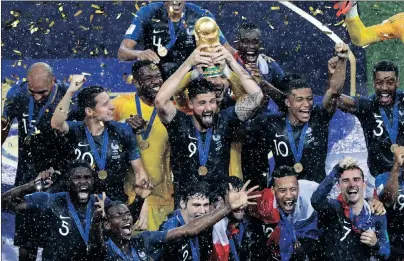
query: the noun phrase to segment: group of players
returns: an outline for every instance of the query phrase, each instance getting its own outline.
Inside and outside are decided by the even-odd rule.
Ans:
[[[194,25],[202,17],[214,18],[211,13],[193,4],[180,1],[147,4],[138,11],[119,49],[119,59],[136,60],[131,70],[136,83],[136,93],[110,98],[106,88],[99,86],[84,86],[87,80],[84,75],[72,75],[69,86],[56,80],[51,67],[44,63],[35,63],[27,70],[27,83],[11,88],[7,95],[2,116],[2,145],[15,118],[18,122],[19,155],[15,187],[2,195],[2,209],[16,212],[16,231],[14,243],[19,247],[19,260],[36,260],[37,247],[43,247],[42,260],[282,260],[368,260],[373,259],[404,261],[404,175],[404,94],[398,91],[399,77],[397,66],[389,61],[378,62],[373,69],[374,96],[368,97],[349,97],[342,94],[346,74],[347,44],[337,44],[327,64],[329,76],[326,92],[321,104],[315,104],[310,84],[296,74],[286,75],[276,62],[260,53],[260,29],[252,24],[242,24],[237,33],[236,49],[232,48],[220,32],[220,43],[210,46],[198,45],[194,38]],[[356,116],[361,123],[366,140],[370,173],[376,178],[372,193],[366,193],[365,175],[354,158],[343,158],[327,176],[325,166],[327,154],[329,123],[337,108]],[[336,198],[327,197],[336,183],[342,193]],[[145,50],[133,50],[140,41]],[[248,189],[250,181],[255,187]],[[208,68],[220,68],[219,72]]]

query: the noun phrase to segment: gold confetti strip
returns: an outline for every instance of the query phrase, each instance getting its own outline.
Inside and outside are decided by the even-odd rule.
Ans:
[[[125,82],[128,84],[131,84],[132,83],[134,79],[132,74],[128,75]]]
[[[22,64],[22,60],[18,60],[17,65],[17,66],[21,66]]]
[[[35,135],[37,135],[41,133],[41,132],[38,128],[35,133]]]
[[[330,6],[324,6],[325,8],[329,9],[333,8]]]
[[[102,30],[103,28],[103,26],[93,26],[93,29],[96,30]]]
[[[312,15],[315,16],[318,14],[324,14],[322,13],[324,12],[319,9],[313,10],[315,9],[311,6],[310,5],[309,9]]]
[[[49,109],[46,109],[45,112],[48,113],[49,111]]]
[[[90,16],[90,24],[93,20],[94,16],[92,13]]]
[[[272,6],[271,9],[271,10],[275,11],[273,10],[280,10],[280,7],[278,6]]]
[[[49,22],[49,18],[46,18],[45,20],[48,24]]]
[[[107,49],[105,47],[104,52],[104,54],[107,55],[108,53]]]
[[[63,6],[61,4],[58,9],[60,12],[63,12]]]
[[[154,22],[161,22],[159,21],[161,20],[157,19],[152,18],[151,20]]]
[[[242,16],[242,18],[241,16],[242,20],[247,20],[247,17]]]
[[[53,21],[51,21],[49,25],[49,27],[51,27],[56,23]]]
[[[79,28],[86,31],[90,29],[89,28],[82,25],[80,25]]]
[[[138,17],[136,14],[132,12],[131,14],[136,17]]]
[[[49,34],[50,33],[50,29],[48,29],[43,33],[45,34]]]
[[[234,15],[238,15],[238,11],[234,11],[234,13],[233,11]]]
[[[295,49],[297,53],[298,52],[301,50],[301,44],[299,43]]]
[[[65,20],[67,19],[67,16],[63,13],[61,13],[62,18]]]
[[[91,4],[91,7],[95,9],[100,9],[100,6],[93,4]]]
[[[25,78],[23,78],[22,81],[25,82],[28,80]],[[27,66],[26,64],[25,67]]]
[[[343,24],[344,22],[344,20],[341,20],[341,21],[335,24],[334,25],[334,26],[338,26]]]
[[[10,13],[12,15],[15,17],[19,17],[20,16],[20,12],[11,10]]]
[[[120,13],[119,13],[116,18],[117,19],[119,19],[120,18],[122,14]]]
[[[288,19],[288,15],[285,15],[284,22],[285,25],[288,25],[289,23]]]
[[[82,10],[78,10],[74,15],[75,17],[80,15],[81,13],[82,15]]]
[[[104,14],[104,11],[102,10],[96,10],[95,13],[98,14]]]
[[[13,52],[21,56],[21,52],[17,50],[14,49]]]
[[[106,64],[105,63],[101,63],[100,66],[101,68],[105,68],[106,66]]]
[[[324,33],[328,35],[332,34],[332,32],[330,31],[321,31]]]
[[[14,21],[12,24],[11,22],[11,27],[13,28],[17,27],[18,23],[19,25],[19,20]]]

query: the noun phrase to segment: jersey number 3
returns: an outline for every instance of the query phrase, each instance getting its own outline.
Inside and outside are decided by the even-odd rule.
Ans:
[[[383,126],[382,128],[383,121],[378,119],[376,121],[378,125],[377,126],[375,130],[373,130],[373,134],[378,137],[382,135],[383,133]]]

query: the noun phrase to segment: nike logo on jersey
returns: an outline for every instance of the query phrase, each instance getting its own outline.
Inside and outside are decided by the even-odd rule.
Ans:
[[[283,137],[286,135],[281,135],[276,133],[275,136],[276,138]]]
[[[82,144],[81,142],[79,143],[78,144],[79,147],[89,146],[89,144]]]
[[[28,117],[29,115],[30,114],[23,113],[23,117]]]
[[[60,219],[72,219],[68,216],[64,217],[65,216],[60,215]]]
[[[191,137],[189,133],[188,136],[189,139],[197,140],[197,138]]]
[[[379,115],[375,113],[374,112],[374,117],[377,118],[381,118],[381,115]]]
[[[154,29],[153,32],[155,34],[161,33],[165,31],[164,30],[160,30],[160,31]]]

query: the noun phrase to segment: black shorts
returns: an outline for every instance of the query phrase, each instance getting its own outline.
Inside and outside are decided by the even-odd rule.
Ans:
[[[33,248],[44,247],[46,240],[48,236],[48,230],[46,226],[46,214],[41,213],[37,210],[26,210],[22,211],[18,211],[16,214],[15,223],[15,228],[14,245],[20,247]]]

